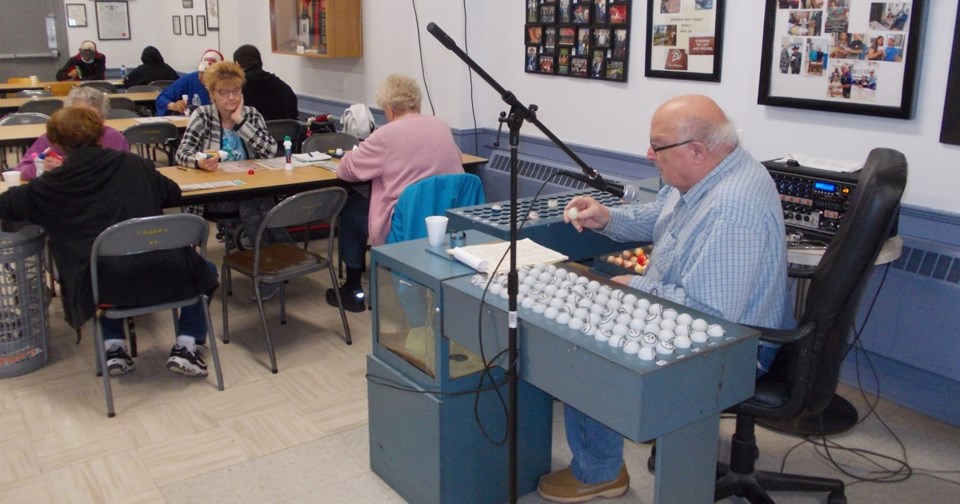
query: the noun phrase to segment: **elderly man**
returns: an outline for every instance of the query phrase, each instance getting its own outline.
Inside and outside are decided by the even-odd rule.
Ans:
[[[86,40],[81,43],[78,53],[74,56],[68,59],[64,65],[56,74],[57,81],[76,80],[102,80],[105,78],[106,60],[105,56],[97,51],[96,43]]]
[[[735,128],[716,103],[704,96],[690,95],[671,99],[656,109],[651,122],[648,156],[659,169],[664,185],[654,202],[608,208],[589,197],[575,197],[566,207],[578,209],[572,223],[578,231],[593,229],[615,239],[625,241],[653,241],[654,251],[644,276],[624,275],[613,279],[652,294],[731,321],[765,327],[784,328],[792,323],[787,302],[787,265],[781,204],[775,185],[764,167],[739,146]],[[583,502],[598,497],[617,497],[629,489],[629,477],[623,462],[623,436],[569,406],[565,406],[565,429],[573,458],[569,467],[542,477],[537,490],[546,499],[559,502]],[[760,348],[758,364],[762,372],[772,359],[775,349]]]

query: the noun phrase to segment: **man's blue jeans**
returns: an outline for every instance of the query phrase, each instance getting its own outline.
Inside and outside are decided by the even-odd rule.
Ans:
[[[177,325],[177,335],[191,336],[195,338],[197,344],[204,345],[207,334],[207,327],[206,320],[201,302],[198,302],[191,305],[184,307],[180,310],[179,319]],[[115,319],[101,318],[101,326],[104,340],[118,339],[121,340],[126,339],[123,324],[123,319]],[[216,267],[211,261],[206,261],[208,267],[216,274]]]
[[[623,464],[623,456],[624,440],[623,436],[572,407],[564,403],[565,426],[567,441],[573,455],[570,467],[573,474],[580,482],[587,484],[594,484],[607,482],[616,479]]]

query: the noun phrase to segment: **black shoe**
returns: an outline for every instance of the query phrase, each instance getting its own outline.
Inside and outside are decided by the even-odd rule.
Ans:
[[[166,365],[169,370],[183,375],[205,377],[208,373],[206,364],[200,352],[198,346],[193,353],[188,351],[186,347],[175,345],[172,349]]]
[[[345,286],[339,287],[340,296],[343,302],[343,308],[347,311],[359,313],[366,311],[366,299],[362,289],[350,289]],[[335,307],[338,307],[336,292],[333,288],[328,288],[325,295],[328,304]]]
[[[109,376],[117,376],[127,374],[134,370],[133,361],[123,346],[113,346],[106,350],[106,362]]]

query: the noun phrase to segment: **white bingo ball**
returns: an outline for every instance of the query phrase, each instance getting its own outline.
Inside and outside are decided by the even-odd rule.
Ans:
[[[626,305],[628,305],[635,306],[638,300],[636,296],[633,294],[625,294],[622,300],[622,302]]]
[[[592,336],[595,334],[596,330],[595,326],[589,323],[585,323],[581,330],[582,333],[587,336]]]
[[[535,304],[535,299],[531,297],[526,297],[522,300],[521,305],[522,307],[527,309],[531,309]]]
[[[659,341],[656,334],[651,333],[647,333],[642,336],[640,340],[641,346],[653,348]]]
[[[592,312],[587,315],[588,316],[586,320],[587,321],[596,326],[597,325],[602,321],[602,315]]]
[[[660,303],[655,303],[650,305],[647,309],[648,313],[663,318],[664,308]]]
[[[648,315],[649,315],[645,308],[636,308],[633,312],[633,318],[641,320],[645,320]]]
[[[573,310],[573,317],[581,320],[585,320],[589,314],[589,310],[582,307],[578,307]]]
[[[688,325],[677,325],[674,329],[675,334],[679,337],[680,336],[685,336],[689,337],[691,333],[690,326]]]
[[[503,299],[508,299],[509,295],[509,290],[505,288],[502,288],[499,294],[499,297]]]
[[[651,333],[656,334],[660,331],[660,326],[657,324],[648,323],[644,326],[643,331],[645,333]]]
[[[601,293],[598,293],[593,299],[594,303],[604,305],[606,306],[609,300],[609,298]]]
[[[712,324],[707,328],[707,332],[708,336],[716,338],[722,337],[725,333],[725,330],[718,324]]]
[[[703,319],[698,318],[691,322],[691,328],[695,331],[706,331],[707,327],[708,327],[708,323]]]
[[[594,335],[595,340],[602,342],[607,342],[612,335],[611,331],[601,328],[595,332]]]
[[[660,325],[661,329],[674,330],[677,326],[676,322],[674,320],[665,318],[660,323]]]
[[[636,305],[638,309],[643,309],[647,311],[650,311],[647,309],[651,306],[651,302],[645,298],[640,298],[639,300],[638,298]]]
[[[524,283],[525,284],[522,284],[518,285],[518,293],[521,295],[525,295],[529,293],[530,287],[530,286]]]
[[[655,356],[654,349],[650,347],[641,347],[638,351],[637,356],[642,360],[646,361],[650,361],[654,360]]]
[[[557,207],[559,206],[558,201],[554,198],[550,198],[552,199],[548,199],[547,206],[552,209]]]
[[[503,288],[499,283],[491,283],[487,291],[493,295],[498,295]]]
[[[674,353],[674,344],[670,341],[660,341],[656,347],[656,353],[662,355],[669,355]]]
[[[547,305],[546,305],[542,303],[537,303],[532,306],[532,311],[537,314],[543,314],[546,309],[547,309]]]
[[[635,341],[630,341],[623,345],[623,351],[628,354],[636,354],[642,348],[639,342],[634,340]]]
[[[588,290],[593,292],[595,293],[599,290],[600,286],[599,282],[595,280],[591,280],[587,285]]]
[[[613,319],[609,318],[605,318],[600,321],[599,327],[606,330],[611,331],[615,325],[615,321]]]
[[[642,330],[645,325],[645,321],[641,319],[635,318],[631,318],[628,325],[631,330]]]
[[[579,210],[575,207],[571,207],[567,209],[566,214],[569,220],[575,220],[578,218],[579,214]]]
[[[702,331],[693,331],[690,335],[691,341],[698,343],[703,343],[707,341],[707,336],[706,332]]]
[[[626,336],[629,330],[626,325],[619,324],[615,324],[612,330],[613,334],[615,335],[622,336],[620,337]]]
[[[556,265],[552,264],[548,264],[545,268],[545,271],[549,272],[552,277],[556,271],[558,269]]]
[[[627,326],[632,322],[632,318],[629,314],[625,314],[621,313],[621,314],[617,315],[616,320],[617,324],[621,324],[625,326]]]
[[[551,320],[556,318],[558,314],[558,312],[557,308],[550,306],[552,307],[548,307],[543,311],[543,315],[548,319],[552,319]]]
[[[571,318],[567,325],[571,329],[576,331],[580,331],[584,327],[585,323],[583,319],[579,318]]]
[[[619,300],[615,299],[609,299],[606,304],[607,307],[612,309],[615,310],[619,309],[621,307],[621,303]]]
[[[677,336],[673,341],[674,346],[679,349],[685,349],[690,348],[691,344],[691,339],[686,336]]]
[[[676,320],[678,316],[678,311],[672,308],[669,308],[664,310],[662,315],[665,320]]]
[[[564,305],[564,301],[563,299],[555,298],[549,298],[548,305],[551,307],[558,309]]]
[[[558,289],[556,285],[550,284],[552,285],[548,285],[544,288],[544,292],[551,296],[555,296],[557,293]]]
[[[569,313],[565,312],[560,312],[557,316],[555,320],[557,323],[563,325],[567,325],[572,318]]]
[[[589,283],[589,279],[587,277],[583,276],[578,276],[575,281],[575,284],[580,285],[585,285]]]
[[[669,341],[675,338],[676,336],[674,332],[670,330],[663,329],[658,332],[658,340],[663,341]]]
[[[682,313],[678,315],[677,319],[677,323],[680,325],[689,325],[691,324],[693,320],[692,316],[687,313]]]
[[[623,336],[614,334],[607,340],[607,344],[611,347],[615,348],[619,348],[623,346],[625,342],[625,338]]]
[[[613,290],[608,286],[606,285],[601,285],[598,289],[598,293],[608,297],[612,296],[611,295]]]

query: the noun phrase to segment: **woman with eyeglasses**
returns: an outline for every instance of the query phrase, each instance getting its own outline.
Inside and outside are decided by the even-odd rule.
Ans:
[[[246,74],[236,62],[222,61],[209,66],[203,74],[203,82],[211,98],[211,104],[198,107],[192,114],[175,157],[177,164],[211,172],[218,170],[220,162],[270,158],[275,155],[277,144],[271,135],[261,114],[254,107],[244,106],[242,90]],[[272,196],[239,201],[239,212],[243,229],[251,240],[255,237],[264,216],[276,204]],[[290,241],[285,232],[275,233],[271,230],[270,241]],[[217,207],[217,213],[232,212],[232,208]],[[204,152],[220,152],[218,155],[205,156]],[[262,293],[264,298],[272,297],[273,293]]]

